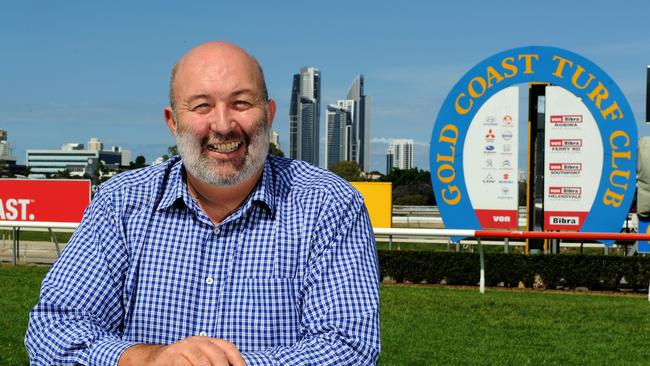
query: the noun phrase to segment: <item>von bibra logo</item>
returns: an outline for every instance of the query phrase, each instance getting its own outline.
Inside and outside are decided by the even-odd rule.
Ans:
[[[593,62],[577,54],[560,48],[537,46],[530,46],[503,51],[487,58],[473,67],[457,82],[444,101],[434,123],[430,146],[430,168],[434,193],[446,228],[453,229],[482,229],[468,193],[465,174],[486,174],[479,169],[465,172],[463,154],[468,130],[481,106],[498,92],[515,85],[542,82],[563,88],[580,99],[595,120],[603,148],[603,165],[599,181],[592,183],[597,185],[595,199],[586,217],[582,218],[581,231],[618,231],[630,208],[636,183],[636,154],[638,137],[636,123],[630,107],[623,93],[613,80]],[[509,151],[506,146],[509,134],[500,132],[493,143],[486,143],[484,131],[473,144],[484,144],[483,155],[495,154],[497,158],[509,154],[516,155],[519,151]],[[584,119],[582,115],[568,113],[549,116],[552,128],[564,129],[572,133],[579,131]],[[567,136],[567,139],[553,139],[547,149],[562,151],[580,150],[583,145],[582,137]],[[511,117],[491,115],[476,122],[491,129],[495,123],[504,128],[518,122]],[[572,197],[580,196],[579,187],[552,187],[554,195]],[[573,161],[564,161],[557,171],[572,174],[581,170]],[[563,220],[573,222],[569,214]],[[490,222],[498,219],[495,215]]]
[[[555,127],[576,127],[583,122],[583,116],[579,115],[551,115],[550,120],[551,124]]]
[[[580,152],[583,145],[582,139],[550,139],[549,143],[551,151],[558,152]]]

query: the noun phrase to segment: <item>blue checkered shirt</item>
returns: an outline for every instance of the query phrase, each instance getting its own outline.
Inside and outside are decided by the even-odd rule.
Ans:
[[[176,157],[163,164],[121,174],[100,186],[81,223],[62,254],[43,281],[40,300],[31,313],[25,342],[33,365],[74,364],[97,365],[116,365],[123,351],[135,343],[169,344],[187,337],[199,335],[225,339],[236,345],[249,365],[376,365],[380,348],[378,265],[373,234],[362,198],[354,188],[333,174],[299,161],[269,156],[265,164],[261,180],[241,206],[218,225],[213,224],[188,192],[181,160]]]

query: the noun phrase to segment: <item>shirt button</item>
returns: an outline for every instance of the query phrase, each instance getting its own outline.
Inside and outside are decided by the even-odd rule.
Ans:
[[[213,231],[215,234],[219,234],[221,230],[220,229],[219,227],[214,227]]]
[[[200,331],[202,332],[199,332],[199,336],[207,336],[207,332],[204,331]]]
[[[205,281],[207,285],[208,284],[209,285],[213,284],[214,281],[212,277],[207,277]]]

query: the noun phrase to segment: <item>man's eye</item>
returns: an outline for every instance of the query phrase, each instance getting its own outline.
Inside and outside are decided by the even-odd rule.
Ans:
[[[253,105],[249,102],[244,100],[238,100],[234,102],[234,107],[237,109],[241,110],[250,108]]]
[[[207,103],[202,103],[198,105],[197,105],[192,108],[192,111],[198,112],[200,113],[209,111],[210,107],[211,106]]]

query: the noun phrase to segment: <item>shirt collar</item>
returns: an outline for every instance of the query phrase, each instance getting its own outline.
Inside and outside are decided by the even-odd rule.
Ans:
[[[184,177],[184,167],[180,158],[179,158],[174,162],[173,162],[166,182],[164,186],[164,190],[163,195],[157,209],[159,210],[166,209],[174,205],[179,200],[187,207],[191,208],[196,204],[190,195]]]
[[[190,194],[184,176],[185,169],[181,159],[174,161],[168,161],[171,166],[169,175],[164,188],[164,192],[157,209],[160,210],[169,208],[173,205],[180,199],[185,206],[193,210],[198,209],[198,206]],[[259,203],[268,210],[272,216],[275,212],[275,199],[274,178],[271,159],[267,158],[264,164],[262,176],[260,181],[255,187],[249,196],[242,205],[242,209],[247,209],[254,203]]]
[[[246,206],[254,203],[258,203],[265,207],[272,216],[275,212],[275,198],[274,179],[272,165],[270,155],[266,160],[263,169],[262,176],[259,183],[257,184],[244,204]]]

